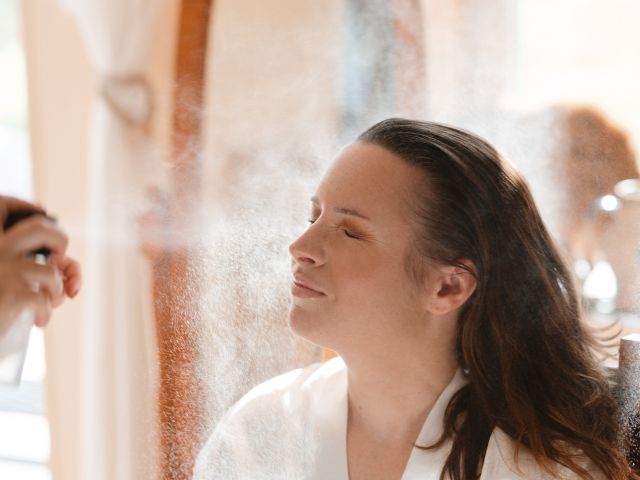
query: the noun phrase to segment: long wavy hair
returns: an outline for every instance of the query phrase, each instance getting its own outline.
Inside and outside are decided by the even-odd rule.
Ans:
[[[420,448],[433,448],[452,438],[452,447],[441,476],[455,480],[478,479],[491,433],[497,426],[515,441],[516,450],[526,446],[541,467],[553,475],[558,464],[566,467],[584,479],[593,479],[584,460],[589,459],[609,480],[636,479],[623,454],[619,443],[620,417],[612,382],[597,355],[604,345],[585,324],[580,301],[571,275],[541,218],[528,187],[523,178],[488,142],[466,131],[436,123],[393,118],[377,123],[362,134],[357,140],[383,147],[424,172],[424,180],[413,206],[412,220],[416,231],[414,252],[407,261],[408,273],[419,279],[424,260],[455,266],[462,258],[470,259],[476,267],[470,270],[477,280],[476,290],[462,308],[458,321],[457,356],[468,377],[468,383],[456,393],[446,409],[444,434],[436,444]]]

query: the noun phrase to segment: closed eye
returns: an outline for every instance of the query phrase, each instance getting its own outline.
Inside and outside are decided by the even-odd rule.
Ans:
[[[342,229],[344,233],[348,238],[357,239],[362,239],[361,235],[356,234],[345,228],[342,228]],[[312,219],[308,219],[308,223],[311,224],[315,223],[316,219],[310,218]],[[338,226],[334,227],[337,228],[341,228]]]
[[[358,235],[353,233],[346,229],[343,229],[344,232],[347,237],[354,239],[360,239],[362,238]]]

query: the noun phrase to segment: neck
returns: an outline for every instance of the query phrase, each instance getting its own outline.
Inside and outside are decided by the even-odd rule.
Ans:
[[[402,342],[381,346],[374,352],[343,356],[348,369],[349,428],[357,428],[376,438],[382,438],[415,442],[426,419],[437,399],[452,379],[457,369],[457,364],[454,351],[455,335],[451,331],[452,335],[428,335],[409,338]],[[428,341],[429,338],[436,338],[438,342]]]

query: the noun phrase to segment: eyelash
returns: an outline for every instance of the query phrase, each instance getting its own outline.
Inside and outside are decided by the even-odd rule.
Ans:
[[[358,240],[362,238],[361,236],[354,234],[348,230],[347,229],[343,229],[343,231],[347,237],[352,239],[356,239]],[[315,223],[316,220],[314,219],[309,219],[308,221],[310,225],[311,224]]]

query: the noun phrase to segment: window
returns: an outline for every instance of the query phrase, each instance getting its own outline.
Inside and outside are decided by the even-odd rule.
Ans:
[[[10,478],[14,480],[44,480],[51,478],[47,464],[49,456],[49,436],[48,423],[43,413],[43,381],[45,369],[43,332],[34,328],[31,333],[20,386],[0,384],[0,478]],[[0,3],[0,194],[16,196],[29,199],[32,195],[31,172],[27,118],[27,88],[24,53],[21,43],[20,20],[20,0],[5,0]]]

